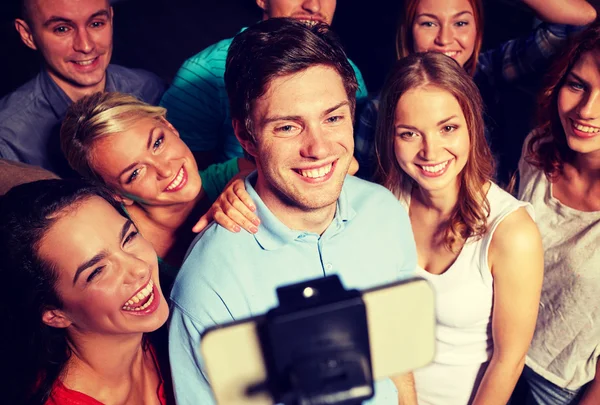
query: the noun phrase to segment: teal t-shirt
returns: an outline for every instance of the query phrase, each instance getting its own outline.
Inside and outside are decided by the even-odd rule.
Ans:
[[[211,204],[215,202],[218,196],[224,191],[225,187],[232,178],[239,173],[238,160],[236,157],[223,163],[214,164],[199,172],[202,182],[202,187],[205,192],[206,196]]]

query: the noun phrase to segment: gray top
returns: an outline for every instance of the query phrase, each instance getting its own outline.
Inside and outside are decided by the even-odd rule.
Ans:
[[[528,164],[521,158],[519,165],[520,177],[519,198],[532,204],[534,208],[536,221],[540,231],[544,248],[545,273],[536,329],[526,361],[527,365],[544,378],[561,387],[575,391],[594,378],[597,360],[600,355],[600,251],[600,212],[582,212],[565,205],[552,196],[552,186],[543,172]]]
[[[73,102],[58,85],[54,82],[44,68],[37,76],[0,100],[0,158],[11,160],[38,166],[64,177],[72,177],[76,174],[69,166],[61,151],[59,138],[60,126],[68,108]],[[115,65],[109,65],[106,72],[106,91],[117,91],[130,94],[150,104],[156,105],[165,89],[165,85],[162,80],[152,73],[138,69],[130,69]]]

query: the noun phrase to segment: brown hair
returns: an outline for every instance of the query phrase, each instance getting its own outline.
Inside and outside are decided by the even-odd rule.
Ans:
[[[563,128],[558,113],[558,96],[560,91],[565,84],[568,74],[584,53],[600,49],[600,23],[598,20],[573,39],[561,55],[553,64],[546,78],[546,82],[540,94],[538,105],[538,128],[527,144],[524,155],[525,161],[543,171],[550,181],[555,180],[562,171],[564,162],[571,160],[574,153],[568,146]]]
[[[95,173],[91,166],[92,156],[92,146],[95,141],[108,135],[123,132],[139,119],[144,117],[148,118],[165,119],[166,109],[150,105],[130,95],[116,92],[109,92],[103,93],[99,92],[84,97],[71,105],[68,109],[60,130],[60,140],[62,150],[70,166],[84,178],[104,183],[102,179]]]
[[[245,125],[245,133],[240,134],[254,142],[251,113],[255,100],[259,98],[266,92],[271,81],[275,78],[293,74],[318,65],[331,67],[340,75],[354,116],[356,93],[358,86],[354,71],[337,38],[325,23],[309,27],[302,23],[290,18],[270,18],[252,26],[235,37],[228,51],[224,78],[230,105],[231,117]]]
[[[413,30],[412,30],[416,15],[417,10],[420,0],[405,0],[403,11],[400,16],[400,20],[398,26],[396,38],[396,49],[398,60],[415,52],[413,45],[414,43]],[[474,76],[478,61],[479,54],[481,50],[483,39],[483,29],[484,21],[483,4],[482,0],[468,0],[473,9],[476,29],[476,36],[474,49],[472,54],[463,67],[469,75]]]
[[[406,185],[413,181],[401,168],[397,161],[394,150],[395,130],[394,126],[396,106],[401,96],[409,90],[428,86],[438,88],[448,92],[456,98],[465,117],[470,139],[470,149],[466,165],[460,175],[460,185],[458,202],[452,214],[445,232],[446,246],[452,251],[455,243],[473,236],[480,237],[487,231],[487,217],[489,213],[489,205],[484,187],[491,180],[494,171],[493,158],[484,134],[485,129],[482,115],[483,103],[477,87],[470,76],[452,59],[442,54],[431,52],[412,54],[397,61],[386,81],[381,97],[376,132],[376,150],[379,163],[376,174],[376,180],[390,190],[399,198],[406,192]]]

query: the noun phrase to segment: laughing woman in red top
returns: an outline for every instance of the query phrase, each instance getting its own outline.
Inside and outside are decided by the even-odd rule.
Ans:
[[[2,392],[2,402],[9,404],[83,405],[134,404],[165,405],[173,403],[168,366],[162,367],[163,361],[158,329],[166,322],[170,310],[159,286],[157,256],[150,243],[142,238],[132,222],[119,212],[119,207],[102,189],[77,182],[61,180],[43,180],[15,187],[0,199],[0,245],[4,256],[0,266],[0,277],[5,287],[0,295],[0,315],[3,321],[3,331],[0,338],[0,367],[7,386]]]

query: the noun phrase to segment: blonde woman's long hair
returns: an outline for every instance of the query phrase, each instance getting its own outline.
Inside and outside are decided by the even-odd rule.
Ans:
[[[165,119],[166,109],[148,104],[130,95],[117,92],[99,92],[84,97],[71,105],[68,110],[61,126],[60,135],[61,148],[70,166],[83,177],[92,180],[103,183],[102,179],[96,174],[91,165],[92,159],[92,147],[95,141],[106,136],[126,131],[130,127],[141,118]]]
[[[453,251],[458,242],[463,241],[470,237],[482,237],[487,231],[487,218],[489,214],[489,203],[487,199],[485,186],[492,178],[494,171],[494,162],[484,134],[485,129],[482,115],[483,103],[479,92],[471,77],[452,59],[442,54],[429,52],[412,54],[398,61],[386,81],[381,97],[376,132],[376,150],[378,161],[378,167],[375,177],[377,181],[395,194],[397,198],[401,198],[411,188],[406,186],[414,184],[414,180],[402,170],[396,158],[394,145],[395,137],[394,121],[397,104],[403,94],[412,89],[424,87],[432,87],[441,89],[453,95],[459,103],[466,120],[470,142],[470,149],[466,165],[460,174],[459,198],[446,227],[444,237],[446,247]]]

